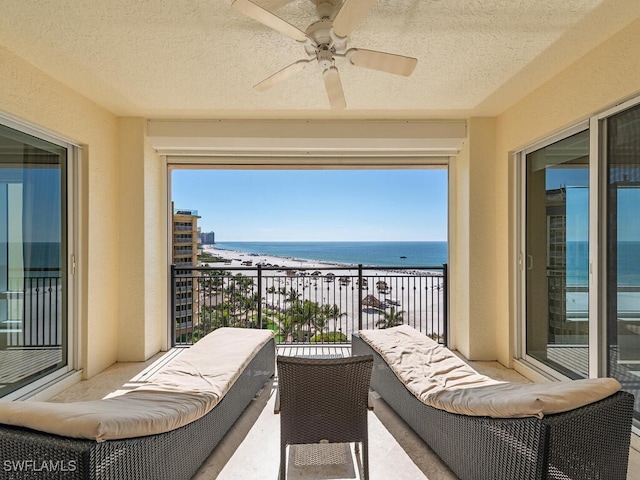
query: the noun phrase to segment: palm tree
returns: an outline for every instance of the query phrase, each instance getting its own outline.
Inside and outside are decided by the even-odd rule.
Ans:
[[[198,322],[193,328],[193,337],[194,342],[216,329],[222,327],[229,326],[231,322],[228,305],[223,303],[212,306],[202,305]]]
[[[390,312],[380,311],[381,318],[376,322],[376,326],[377,326],[381,329],[389,328],[403,324],[404,320],[404,311],[396,311],[395,307],[391,307],[389,311]]]
[[[324,305],[322,312],[323,316],[328,320],[334,320],[334,330],[336,330],[335,326],[336,320],[340,319],[341,317],[345,317],[347,314],[341,311],[337,304],[331,305],[333,306],[328,305]]]
[[[228,306],[229,321],[232,326],[245,326],[251,321],[248,317],[249,312],[256,310],[259,300],[257,293],[254,290],[254,280],[239,273],[230,278],[227,287],[224,291],[225,297],[225,302]]]
[[[307,340],[310,336],[310,330],[313,325],[320,320],[322,316],[320,307],[318,303],[307,300],[302,301],[296,300],[292,305],[291,312],[294,323],[298,327],[297,338],[299,340]],[[307,330],[305,331],[305,326]]]
[[[299,302],[300,294],[300,293],[295,290],[291,289],[290,291],[286,292],[287,297],[284,302],[289,302],[293,304]]]
[[[296,328],[294,320],[291,316],[287,315],[278,315],[279,319],[279,333],[284,341],[287,341],[290,334],[293,337],[294,332]]]
[[[227,271],[218,270],[204,271],[202,275],[199,280],[202,286],[206,290],[213,291],[217,291],[223,286],[225,278],[230,276],[232,274]]]
[[[254,282],[252,278],[244,276],[239,272],[233,279],[239,290],[245,293],[249,292],[254,286]]]

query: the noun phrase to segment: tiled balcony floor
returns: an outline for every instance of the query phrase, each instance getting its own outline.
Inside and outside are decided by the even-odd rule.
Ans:
[[[279,447],[279,417],[273,413],[277,378],[266,386],[246,410],[227,435],[194,476],[194,480],[274,480],[278,479]],[[419,480],[453,480],[457,478],[448,468],[410,428],[389,409],[383,401],[374,397],[374,411],[369,413],[370,479]],[[178,349],[154,357],[146,362],[116,364],[89,380],[83,381],[55,396],[51,401],[66,401],[85,400],[101,398],[119,390],[133,388],[143,382],[173,356],[180,353]],[[360,479],[359,471],[353,460],[329,466],[296,466],[291,454],[288,479],[292,480],[349,479]],[[477,370],[494,378],[511,381],[527,381],[521,375],[494,362],[468,362]],[[632,448],[630,458],[628,480],[640,480],[640,452]]]

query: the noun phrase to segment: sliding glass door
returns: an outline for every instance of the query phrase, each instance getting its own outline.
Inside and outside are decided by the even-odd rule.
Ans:
[[[0,398],[62,368],[67,364],[68,335],[67,304],[68,293],[66,264],[67,252],[67,148],[32,136],[0,124]]]
[[[519,303],[521,312],[519,358],[552,376],[574,378],[606,376],[618,379],[624,389],[636,396],[634,427],[640,428],[640,97],[595,115],[587,122],[518,153],[519,193],[521,218],[519,244],[521,270]]]
[[[589,132],[586,130],[528,153],[525,158],[526,180],[526,301],[526,353],[531,359],[561,372],[571,378],[588,377],[589,308]]]
[[[640,421],[640,241],[640,106],[636,106],[606,118],[604,132],[606,144],[606,232],[607,240],[606,259],[607,367],[608,375],[617,378],[625,389],[636,395],[635,419]]]

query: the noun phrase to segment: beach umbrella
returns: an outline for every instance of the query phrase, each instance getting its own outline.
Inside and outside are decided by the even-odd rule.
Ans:
[[[368,295],[362,299],[362,305],[364,306],[371,307],[379,309],[382,308],[382,302],[377,298],[373,295],[369,294],[371,295]]]

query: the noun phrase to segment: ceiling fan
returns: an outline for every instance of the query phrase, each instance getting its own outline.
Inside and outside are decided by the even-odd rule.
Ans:
[[[301,43],[308,57],[297,61],[287,66],[263,80],[253,87],[259,91],[263,91],[299,72],[315,61],[321,68],[325,87],[331,108],[342,109],[347,106],[338,69],[335,64],[335,58],[344,58],[352,65],[404,76],[411,76],[418,59],[401,55],[357,48],[347,48],[348,37],[364,18],[376,0],[312,0],[316,5],[316,10],[320,19],[314,22],[303,31],[250,0],[233,0],[232,8],[273,29]]]

